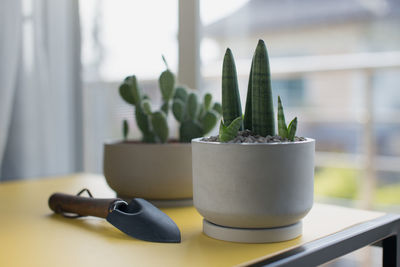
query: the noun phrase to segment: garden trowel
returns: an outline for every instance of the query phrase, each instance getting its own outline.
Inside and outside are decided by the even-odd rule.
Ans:
[[[64,215],[65,217],[74,218],[85,216],[94,216],[104,218],[110,223],[121,231],[130,236],[138,239],[153,242],[178,243],[181,241],[180,231],[174,221],[163,212],[144,199],[136,198],[132,200],[129,204],[123,200],[118,198],[102,199],[93,198],[88,189],[83,189],[77,196],[60,193],[53,194],[48,200],[50,209],[57,213]],[[86,191],[90,197],[85,197],[79,196]]]

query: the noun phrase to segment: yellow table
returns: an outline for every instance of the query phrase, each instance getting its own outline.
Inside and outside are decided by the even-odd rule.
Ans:
[[[264,259],[335,233],[354,225],[381,217],[384,213],[358,210],[328,205],[316,204],[304,220],[304,232],[302,236],[291,241],[269,244],[245,244],[226,242],[213,239],[202,234],[202,218],[193,207],[163,209],[177,224],[181,231],[182,237],[182,242],[178,244],[151,243],[137,240],[122,233],[104,220],[92,217],[88,217],[72,220],[52,213],[47,205],[48,197],[54,192],[62,192],[74,194],[84,187],[89,188],[95,197],[114,197],[115,193],[108,187],[103,176],[84,174],[62,177],[55,177],[36,180],[16,182],[7,182],[0,184],[0,266],[188,266],[228,266],[246,264],[255,260]]]

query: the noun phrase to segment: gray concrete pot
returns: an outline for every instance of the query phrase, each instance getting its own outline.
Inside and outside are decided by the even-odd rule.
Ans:
[[[244,242],[270,242],[288,240],[301,234],[301,225],[299,221],[309,212],[313,204],[314,158],[315,140],[311,139],[301,142],[273,143],[235,144],[208,142],[201,141],[195,138],[192,142],[193,176],[193,195],[195,207],[208,223],[207,225],[216,227],[220,226],[241,229],[266,229],[288,227],[289,231],[279,231],[288,233],[294,226],[297,230],[288,235],[280,234],[271,239],[271,235],[257,238],[258,234],[253,235],[256,239],[242,237],[230,237],[219,233],[215,234],[208,226],[209,235],[224,240]],[[206,224],[203,230],[207,230]]]
[[[156,204],[164,202],[165,203],[175,205],[174,203],[191,203],[192,195],[192,179],[191,144],[186,143],[152,144],[148,144],[137,142],[119,142],[119,143],[104,144],[104,174],[109,185],[112,189],[116,191],[118,196],[127,199],[137,197],[154,200]]]

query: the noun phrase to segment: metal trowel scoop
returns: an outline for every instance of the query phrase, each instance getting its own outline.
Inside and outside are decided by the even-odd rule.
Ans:
[[[121,231],[130,236],[138,239],[153,242],[177,243],[181,242],[181,238],[179,229],[173,220],[160,210],[144,199],[136,198],[132,200],[129,204],[121,199],[117,198],[103,199],[93,198],[88,189],[83,189],[77,196],[60,193],[53,194],[49,199],[49,207],[56,213],[63,214],[65,217],[74,218],[85,216],[94,216],[104,218],[110,223]],[[86,191],[90,197],[81,197],[80,195]]]

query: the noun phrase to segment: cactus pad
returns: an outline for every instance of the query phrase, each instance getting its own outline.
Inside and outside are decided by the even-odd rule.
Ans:
[[[201,125],[196,122],[192,121],[189,120],[182,123],[180,129],[180,141],[183,142],[191,142],[192,139],[197,138],[203,136],[203,131]]]
[[[162,111],[156,111],[158,112],[154,112],[151,116],[151,120],[153,128],[155,134],[158,138],[161,143],[165,143],[168,139],[169,131],[166,116]]]

